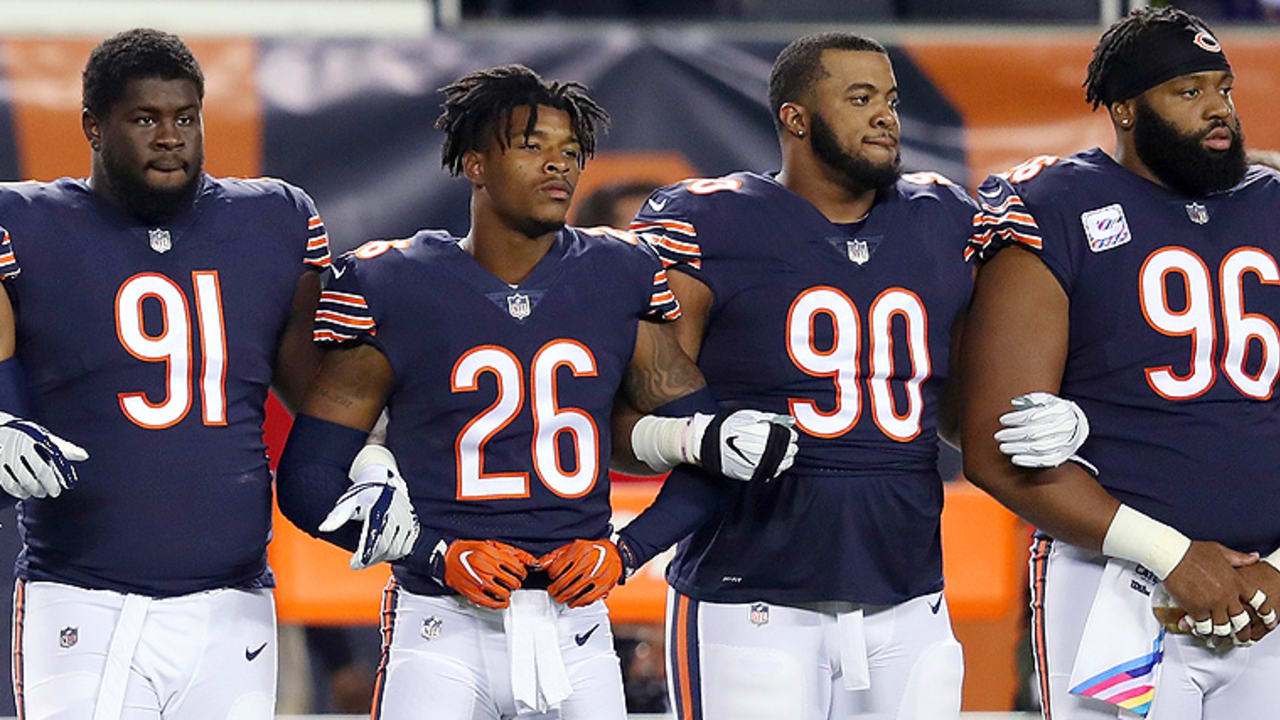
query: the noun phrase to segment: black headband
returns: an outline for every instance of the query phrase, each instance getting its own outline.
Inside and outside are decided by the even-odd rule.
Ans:
[[[1127,48],[1116,56],[1098,95],[1101,104],[1106,105],[1132,98],[1175,77],[1205,71],[1230,71],[1230,66],[1222,49],[1215,37],[1203,25],[1180,26],[1162,23],[1151,27],[1137,36]]]

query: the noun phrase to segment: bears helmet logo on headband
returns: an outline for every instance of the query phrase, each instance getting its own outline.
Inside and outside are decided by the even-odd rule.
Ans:
[[[1194,36],[1193,41],[1196,45],[1209,52],[1222,53],[1222,48],[1218,41],[1206,30],[1202,29]]]

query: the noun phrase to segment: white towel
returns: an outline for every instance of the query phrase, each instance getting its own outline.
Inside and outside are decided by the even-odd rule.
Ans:
[[[870,689],[869,665],[864,627],[864,616],[862,608],[851,612],[837,614],[837,628],[840,641],[840,653],[844,688],[851,691]]]
[[[122,712],[133,656],[140,641],[151,598],[138,595],[129,594],[124,596],[124,601],[111,638],[94,708],[93,720],[119,720]]]
[[[1153,613],[1150,596],[1159,582],[1149,572],[1128,561],[1113,558],[1108,560],[1092,604],[1069,680],[1070,693],[1098,699],[1115,705],[1139,717],[1146,717],[1155,695],[1163,652],[1165,631]]]
[[[509,605],[503,612],[504,629],[507,639],[511,681],[517,715],[532,713],[544,713],[557,709],[572,691],[560,651],[557,609],[546,591],[538,590],[517,590],[512,593]]]

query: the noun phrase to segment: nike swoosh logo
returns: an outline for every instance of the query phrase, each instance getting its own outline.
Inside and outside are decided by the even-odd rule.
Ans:
[[[750,465],[752,461],[735,445],[735,437],[731,436],[726,441],[727,446],[745,462]]]
[[[334,280],[338,279],[345,273],[347,268],[344,266],[340,268],[336,265],[332,265],[331,268]]]
[[[599,627],[598,623],[584,633],[579,634],[575,634],[574,639],[578,646],[583,646],[598,627]]]
[[[251,651],[246,647],[245,653],[245,657],[247,661],[253,661],[263,650],[267,644],[265,641],[258,649]]]
[[[468,560],[469,557],[474,551],[467,550],[459,554],[458,560],[462,565],[466,571],[475,581],[483,586],[484,582],[478,574],[474,570]]]
[[[930,603],[930,608],[933,614],[937,614],[940,610],[943,599],[943,595],[939,594],[937,601],[933,603]]]
[[[665,207],[668,201],[665,197],[662,201],[658,202],[656,198],[649,198],[647,202],[651,209],[656,212],[661,212]]]
[[[598,553],[597,560],[590,575],[595,577],[607,556],[607,551],[604,547],[597,544],[592,546]]]

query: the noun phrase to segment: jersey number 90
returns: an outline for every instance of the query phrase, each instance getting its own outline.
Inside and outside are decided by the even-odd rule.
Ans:
[[[799,427],[810,435],[826,438],[838,437],[853,429],[861,416],[863,397],[859,383],[862,324],[858,308],[841,290],[828,286],[816,286],[801,292],[790,307],[787,320],[787,347],[789,356],[797,368],[811,376],[831,378],[835,386],[835,407],[823,410],[817,401],[807,398],[789,398],[789,408]],[[903,287],[885,289],[872,303],[868,312],[870,372],[867,378],[872,419],[885,435],[899,442],[908,442],[920,434],[923,409],[922,385],[931,375],[927,313],[919,296]],[[889,381],[895,375],[892,326],[896,318],[904,324],[912,373],[905,382],[906,407],[899,413]],[[821,314],[828,317],[834,329],[832,346],[821,350],[815,344],[814,322]]]

